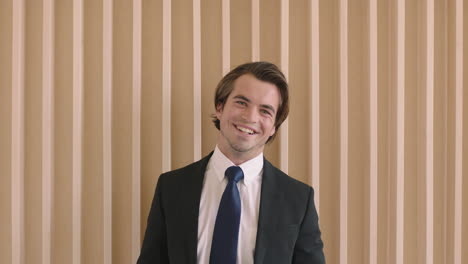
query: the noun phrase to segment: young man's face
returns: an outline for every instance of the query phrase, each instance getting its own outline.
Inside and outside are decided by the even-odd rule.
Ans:
[[[220,134],[218,138],[218,147],[228,158],[246,161],[256,156],[262,152],[269,137],[275,133],[275,120],[280,100],[280,95],[277,87],[273,84],[256,79],[253,75],[246,74],[239,77],[234,83],[234,88],[223,106],[219,105],[216,110],[216,115],[220,122]]]

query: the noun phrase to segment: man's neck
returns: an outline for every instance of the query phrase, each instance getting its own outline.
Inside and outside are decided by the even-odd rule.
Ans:
[[[225,150],[219,147],[219,145],[218,144],[218,148],[222,153],[227,158],[234,164],[237,166],[246,162],[256,157],[262,153],[262,152],[250,155],[245,155],[245,153],[233,151]]]

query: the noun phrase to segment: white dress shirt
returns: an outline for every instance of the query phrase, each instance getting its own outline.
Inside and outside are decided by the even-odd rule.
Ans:
[[[208,163],[205,174],[199,209],[198,228],[197,264],[209,264],[213,233],[219,205],[223,193],[228,181],[225,177],[225,170],[231,166],[236,166],[216,147]],[[244,174],[244,179],[237,183],[241,201],[241,211],[240,224],[237,254],[237,264],[249,264],[253,262],[257,231],[261,187],[263,167],[263,152],[256,157],[239,165]]]

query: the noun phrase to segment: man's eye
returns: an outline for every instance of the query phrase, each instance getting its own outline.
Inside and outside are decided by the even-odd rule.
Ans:
[[[271,117],[271,113],[267,110],[262,109],[261,112],[264,114],[270,115]]]
[[[246,102],[240,101],[235,102],[240,105],[245,106],[248,104],[244,103]]]

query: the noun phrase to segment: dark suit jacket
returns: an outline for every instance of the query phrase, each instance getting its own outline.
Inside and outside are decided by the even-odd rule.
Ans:
[[[264,164],[261,191],[259,219],[254,258],[254,263],[275,264],[295,263],[320,264],[326,263],[323,252],[323,245],[313,198],[314,193],[312,188],[288,176],[265,160]],[[147,223],[147,227],[138,264],[163,264],[167,263],[196,264],[197,258],[198,224],[199,206],[205,170],[211,154],[201,160],[183,168],[162,174],[159,178]]]

